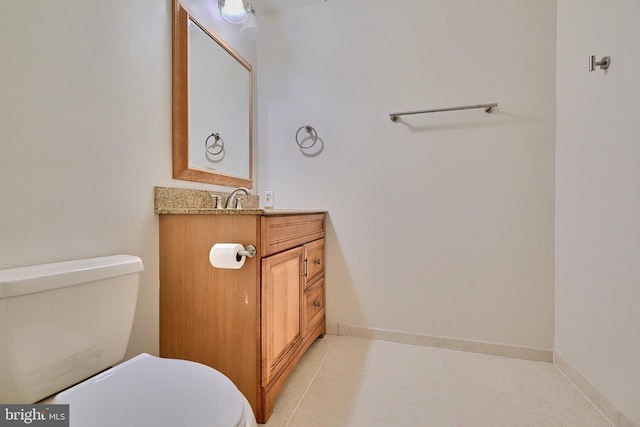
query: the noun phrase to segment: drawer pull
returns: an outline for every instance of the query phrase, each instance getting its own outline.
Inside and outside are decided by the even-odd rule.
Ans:
[[[322,305],[321,301],[315,301],[314,304],[314,306],[318,307],[322,307]]]
[[[315,262],[317,265],[321,265],[321,259],[316,259]]]

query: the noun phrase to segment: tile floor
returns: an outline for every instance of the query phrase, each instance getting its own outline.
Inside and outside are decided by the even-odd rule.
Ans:
[[[276,402],[273,415],[265,426],[272,427],[402,426],[457,427],[467,426],[496,427],[608,427],[612,426],[553,364],[498,357],[486,355],[343,336],[327,335],[314,343],[291,374]]]

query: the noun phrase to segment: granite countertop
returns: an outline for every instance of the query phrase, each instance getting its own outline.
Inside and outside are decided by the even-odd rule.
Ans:
[[[239,209],[220,209],[215,207],[215,200],[214,195],[221,197],[223,207],[230,193],[210,191],[175,188],[155,187],[154,208],[156,214],[200,214],[223,215],[288,215],[322,213],[326,213],[326,210],[318,209],[281,209],[259,208],[259,197],[255,195],[244,197],[242,203],[245,208]]]
[[[326,210],[317,209],[265,209],[259,208],[237,209],[196,208],[167,208],[163,209],[156,209],[156,214],[200,214],[223,215],[288,215],[303,214],[326,213]]]

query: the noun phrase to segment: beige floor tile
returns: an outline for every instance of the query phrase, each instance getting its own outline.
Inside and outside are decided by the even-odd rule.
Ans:
[[[296,366],[294,370],[315,374],[320,367],[322,363],[333,346],[337,338],[335,335],[325,335],[326,337],[317,339],[305,353]]]
[[[489,355],[457,351],[439,349],[439,359],[446,379],[456,377],[461,379],[465,377],[476,378],[487,378],[500,376],[502,374],[500,364],[497,357]]]
[[[512,408],[517,406],[522,409],[520,402],[507,376],[502,370],[496,356],[479,355],[461,352],[441,351],[441,357],[442,369],[444,377],[444,381],[449,398],[456,401],[469,401],[478,402],[485,405],[495,405],[505,401]]]
[[[343,424],[339,424],[323,420],[316,420],[300,416],[295,416],[291,421],[288,427],[347,427]]]
[[[325,335],[324,337],[318,338],[314,341],[310,348],[306,352],[313,352],[326,355],[331,349],[334,345],[338,337],[335,335]]]
[[[319,376],[331,377],[349,380],[359,382],[370,382],[376,379],[382,356],[382,347],[381,342],[357,338],[343,337],[338,337],[333,347],[327,356],[318,372]]]
[[[609,427],[610,423],[568,379],[553,365],[540,362],[534,362],[519,360],[503,359],[500,363],[513,385],[514,389],[528,412],[547,416],[557,420],[563,420],[567,422],[578,422],[589,425]]]
[[[365,351],[371,352],[382,351],[386,343],[386,342],[356,337],[346,336],[338,336],[333,346],[332,351],[341,351],[345,350],[350,352]]]
[[[446,350],[439,350],[439,356],[446,385],[449,388],[455,387],[459,385],[465,388],[474,387],[486,387],[492,384],[502,385],[506,377],[500,368],[497,358],[493,356],[463,352]]]
[[[396,357],[406,359],[420,360],[430,362],[434,361],[438,364],[438,348],[406,344],[391,342],[385,342],[383,348],[383,357]]]
[[[576,388],[571,383],[553,364],[541,362],[536,362],[524,360],[503,358],[498,358],[501,367],[516,387],[520,386],[527,387],[540,388],[548,392],[552,392],[564,393],[569,390],[573,390]]]
[[[445,384],[451,412],[452,425],[457,427],[476,426],[514,426],[531,427],[530,420],[516,393],[513,389],[506,374],[502,370],[496,357],[492,356],[459,352],[441,351],[441,360]]]
[[[392,427],[403,426],[411,426],[448,427],[451,425],[448,413],[442,406],[428,405],[408,405],[397,402],[383,402],[374,406],[370,415],[368,426]]]
[[[435,376],[417,376],[409,380],[404,376],[400,379],[384,378],[372,385],[373,391],[370,419],[370,426],[404,426],[421,425],[421,421],[428,422],[430,426],[449,426],[449,413],[447,401],[441,376]]]
[[[602,427],[610,427],[611,424],[593,406],[586,398],[578,393],[562,396],[557,396],[553,398],[548,397],[538,390],[528,389],[523,398],[523,404],[528,412],[538,414],[543,414],[557,419],[578,421],[586,425]]]
[[[412,394],[426,397],[429,396],[445,396],[445,388],[441,371],[439,366],[413,360],[409,360],[397,358],[384,358],[381,363],[380,372],[376,379],[375,383],[372,387],[376,394],[384,393],[389,394]]]
[[[518,406],[524,409],[516,392],[513,391],[506,377],[485,376],[480,374],[477,376],[467,376],[461,379],[457,378],[447,378],[445,375],[445,381],[447,394],[450,399],[460,399],[470,401],[475,401],[488,404],[504,402],[512,406]]]
[[[490,404],[484,402],[459,400],[452,404],[451,416],[452,422],[452,426],[457,427],[533,427],[527,413],[518,407],[508,404],[494,402]]]
[[[336,423],[356,427],[368,425],[368,420],[372,402],[372,391],[370,387],[357,382],[328,377],[317,376],[306,393],[295,415],[302,417],[319,421]]]
[[[274,411],[282,412],[291,415],[298,405],[310,385],[314,375],[304,372],[294,370],[285,382],[283,387],[280,392],[274,406]]]
[[[585,423],[584,421],[579,421],[577,420],[564,418],[560,419],[551,417],[546,415],[529,413],[529,416],[532,421],[532,425],[535,427],[594,427],[598,425]],[[613,424],[608,424],[608,427],[613,427]]]
[[[561,372],[552,364],[499,357],[495,356],[342,336],[329,336],[315,342],[288,379],[276,402],[274,414],[266,426],[273,427],[362,427],[366,426],[493,427],[612,427],[609,423]]]
[[[273,413],[266,424],[259,424],[259,426],[272,427],[286,427],[291,417],[291,413],[284,413],[273,410],[275,411]]]

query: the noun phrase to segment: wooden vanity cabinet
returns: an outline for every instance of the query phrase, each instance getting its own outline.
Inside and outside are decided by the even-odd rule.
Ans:
[[[174,214],[160,215],[160,356],[193,360],[210,366],[222,372],[232,380],[252,405],[258,422],[265,423],[272,413],[275,400],[286,379],[300,358],[315,339],[325,334],[325,239],[325,213],[288,215],[188,214]],[[211,266],[208,256],[213,243],[231,243],[252,244],[258,249],[255,258],[247,258],[242,268],[235,270],[218,269]]]

